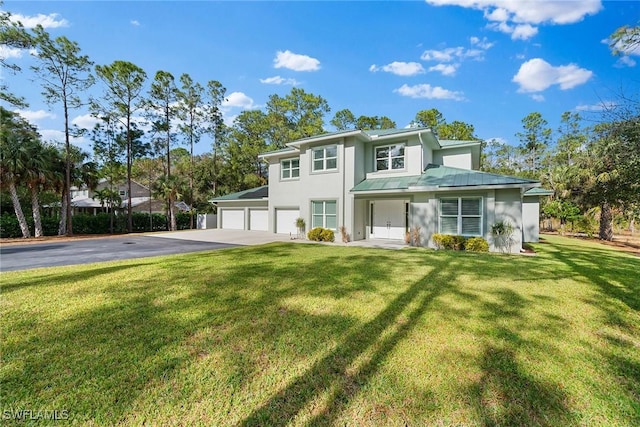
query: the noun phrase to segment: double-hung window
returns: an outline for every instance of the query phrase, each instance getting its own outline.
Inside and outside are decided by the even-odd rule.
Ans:
[[[375,148],[376,164],[376,171],[393,170],[405,169],[405,143],[400,144],[397,144],[385,146],[380,146]]]
[[[336,200],[332,201],[312,201],[312,228],[321,227],[336,230],[337,228],[337,217]]]
[[[446,198],[440,199],[440,233],[468,236],[481,236],[483,219],[482,198],[477,197],[471,198],[466,198],[460,197],[458,198]]]
[[[281,179],[285,180],[290,179],[294,179],[299,178],[300,169],[299,168],[299,158],[294,159],[281,160]]]
[[[337,145],[332,145],[330,146],[314,148],[312,151],[312,163],[313,161],[312,170],[315,171],[320,171],[337,170]]]

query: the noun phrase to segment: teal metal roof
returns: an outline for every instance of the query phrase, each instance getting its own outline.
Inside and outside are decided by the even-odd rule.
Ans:
[[[457,187],[503,185],[514,185],[533,184],[538,183],[538,181],[472,170],[461,169],[439,165],[429,164],[415,186],[418,187],[430,187],[434,186],[441,187]]]
[[[422,175],[418,176],[391,177],[367,179],[358,184],[351,190],[352,192],[371,191],[394,190],[409,190],[414,189],[418,190],[425,187],[448,188],[462,187],[519,185],[536,184],[538,181],[472,170],[468,170],[431,164],[429,164]]]
[[[229,194],[212,199],[210,199],[210,202],[224,201],[245,200],[250,200],[263,199],[268,197],[268,185],[250,189],[234,193]]]
[[[541,188],[542,187],[537,187],[527,190],[524,194],[524,196],[544,196],[553,195],[555,191]]]
[[[406,189],[413,185],[421,176],[402,176],[400,177],[390,177],[366,179],[355,186],[351,191],[357,192],[362,191],[396,190]]]

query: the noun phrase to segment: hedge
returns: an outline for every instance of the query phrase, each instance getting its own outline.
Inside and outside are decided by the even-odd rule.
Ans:
[[[100,213],[96,215],[82,214],[73,215],[72,220],[73,230],[74,234],[110,234],[110,215],[107,213]],[[168,231],[166,214],[152,214],[153,229],[152,230],[148,213],[136,213],[132,213],[133,232]],[[4,214],[0,216],[0,238],[18,238],[23,237],[16,216],[11,214]],[[58,234],[59,218],[55,217],[42,217],[43,232],[45,236],[53,236]],[[113,232],[118,234],[127,232],[127,219],[126,215],[114,215],[114,225]],[[190,221],[190,215],[187,213],[178,213],[176,217],[177,226],[178,230],[182,230],[189,229]],[[32,217],[27,217],[27,222],[32,235],[34,234],[34,226]]]

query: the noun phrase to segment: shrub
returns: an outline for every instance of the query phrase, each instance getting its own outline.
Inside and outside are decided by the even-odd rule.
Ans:
[[[463,250],[466,238],[464,236],[456,235],[452,235],[436,233],[432,237],[434,243],[438,249]]]
[[[322,227],[317,227],[312,229],[307,233],[307,237],[309,240],[316,241],[322,241],[321,236],[323,229]]]
[[[489,244],[484,238],[480,237],[474,237],[466,240],[464,247],[465,251],[478,252],[489,252]]]
[[[308,232],[307,237],[309,240],[316,241],[334,242],[335,236],[333,230],[327,229],[320,227],[316,227]]]
[[[335,236],[333,230],[327,229],[323,229],[321,233],[321,237],[322,241],[329,242],[334,242],[335,238]]]

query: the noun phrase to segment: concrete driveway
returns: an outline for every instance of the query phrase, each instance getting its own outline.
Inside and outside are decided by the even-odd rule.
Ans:
[[[291,241],[289,236],[256,231],[226,230],[196,230],[147,234],[135,234],[120,236],[60,241],[51,240],[40,243],[8,244],[0,246],[0,271],[23,270],[42,267],[84,264],[107,261],[140,258],[153,256],[185,253],[228,248],[243,245],[256,245],[276,241]]]

